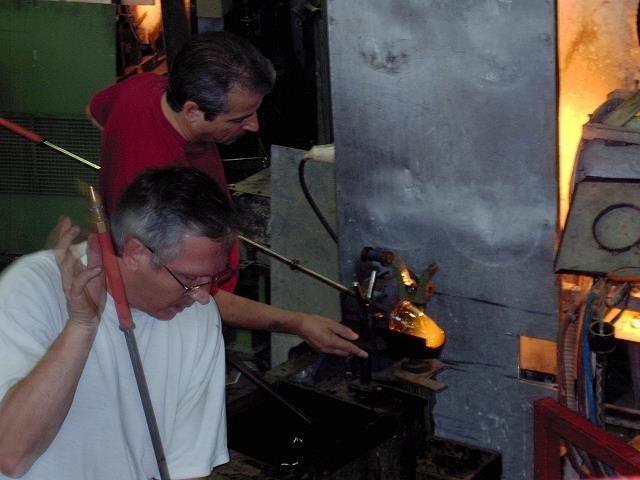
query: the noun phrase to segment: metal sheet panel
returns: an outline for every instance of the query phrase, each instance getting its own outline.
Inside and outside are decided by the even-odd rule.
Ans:
[[[553,2],[532,2],[525,0],[419,0],[409,1],[355,0],[348,2],[328,0],[328,16],[336,164],[336,178],[341,282],[348,284],[354,279],[354,266],[363,245],[386,246],[400,255],[418,273],[434,260],[441,266],[435,278],[436,295],[429,305],[429,313],[447,330],[448,340],[441,358],[455,366],[438,377],[450,387],[437,397],[436,433],[502,451],[506,479],[531,478],[531,400],[550,391],[518,382],[518,335],[556,339],[556,294],[553,268],[556,204],[556,128],[555,15]]]
[[[298,168],[305,152],[301,150],[275,145],[271,149],[271,213],[270,224],[272,248],[285,257],[297,260],[304,266],[330,279],[338,279],[337,247],[305,198],[298,176]],[[282,308],[323,315],[331,319],[340,320],[339,292],[320,282],[275,260],[271,260],[271,303]],[[329,163],[308,161],[305,170],[305,181],[310,194],[330,226],[335,231],[335,200],[334,165]],[[287,360],[288,350],[302,341],[298,337],[282,333],[274,333],[271,342],[271,363],[275,366]]]

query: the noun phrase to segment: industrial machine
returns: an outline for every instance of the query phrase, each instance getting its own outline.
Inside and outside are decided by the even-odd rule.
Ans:
[[[434,437],[431,415],[436,393],[447,387],[432,378],[444,365],[436,358],[445,341],[444,332],[423,310],[433,290],[432,279],[436,266],[431,266],[418,280],[400,258],[387,249],[364,247],[360,261],[367,280],[363,287],[358,280],[350,289],[320,275],[292,260],[260,246],[267,254],[351,297],[359,313],[351,326],[361,334],[360,345],[371,354],[368,359],[340,358],[308,351],[266,372],[263,377],[237,358],[230,360],[249,380],[228,386],[228,425],[229,445],[233,452],[231,462],[216,469],[211,478],[216,480],[244,478],[248,468],[265,480],[304,478],[345,480],[377,478],[417,479],[420,471],[427,472],[433,464],[425,460],[427,452],[434,453],[435,449],[427,449],[427,442]]]
[[[558,400],[564,406],[579,413],[603,429],[626,428],[627,434],[636,432],[640,426],[640,377],[638,371],[640,328],[638,308],[638,290],[640,279],[640,217],[638,213],[640,202],[640,165],[638,161],[640,150],[640,130],[636,116],[639,107],[640,92],[615,91],[593,114],[583,129],[583,137],[575,168],[572,202],[556,260],[556,269],[562,285],[562,311],[558,338],[559,360]],[[575,470],[589,472],[594,476],[612,474],[612,468],[597,458],[589,457],[569,444],[568,457]]]
[[[245,238],[264,253],[313,278],[340,291],[349,301],[343,320],[360,333],[360,346],[370,353],[369,359],[343,358],[307,351],[262,374],[231,352],[231,364],[245,375],[228,387],[228,434],[232,457],[231,462],[216,469],[210,478],[216,480],[249,479],[253,475],[265,480],[306,478],[340,480],[387,478],[412,480],[474,478],[499,479],[501,474],[501,455],[497,453],[435,436],[432,415],[437,393],[447,387],[434,378],[445,366],[438,358],[445,341],[445,332],[424,312],[434,291],[433,279],[438,267],[432,263],[417,277],[391,249],[365,246],[358,260],[358,279],[348,288],[309,269],[296,260],[287,258]]]
[[[234,453],[232,461],[212,474],[212,479],[241,478],[248,465],[258,469],[262,479],[310,478],[339,480],[368,479],[372,475],[398,479],[432,478],[426,474],[435,465],[426,455],[452,446],[443,442],[427,445],[434,438],[431,414],[435,401],[435,393],[447,387],[431,378],[445,366],[437,358],[445,342],[445,333],[424,311],[434,291],[433,280],[438,265],[432,264],[418,277],[390,249],[366,247],[362,250],[360,274],[362,278],[348,288],[240,234],[240,239],[270,256],[334,288],[355,300],[358,312],[352,325],[360,334],[360,345],[370,354],[368,359],[345,359],[308,352],[262,375],[255,371],[231,351],[228,356],[229,363],[246,381],[232,381],[228,393],[228,419],[229,445]],[[35,144],[48,148],[96,170],[99,166],[63,148],[26,128],[0,117],[0,126]],[[500,468],[499,455],[491,454],[488,463],[493,471],[491,478],[497,478]],[[161,468],[162,447],[151,421],[150,430]],[[141,395],[146,412],[154,412],[145,400],[146,383],[142,381]],[[103,224],[105,220],[98,214],[95,222]],[[162,478],[169,478],[166,469],[161,469]],[[366,279],[366,289],[360,285]]]

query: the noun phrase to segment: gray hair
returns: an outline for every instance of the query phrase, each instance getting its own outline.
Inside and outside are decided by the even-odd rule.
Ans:
[[[136,238],[160,258],[156,261],[170,261],[180,254],[181,240],[184,235],[203,236],[216,241],[223,241],[231,243],[240,224],[239,216],[227,196],[212,178],[196,169],[185,167],[169,167],[144,170],[125,190],[119,200],[111,221],[111,229],[116,249],[120,253],[125,242],[131,238]]]
[[[211,120],[228,109],[228,94],[232,87],[238,87],[261,96],[270,92],[275,82],[275,71],[272,64],[247,40],[228,32],[207,32],[193,37],[184,45],[173,61],[170,70],[166,95],[168,103],[174,111],[179,112],[186,101],[194,101],[205,115],[205,120]]]

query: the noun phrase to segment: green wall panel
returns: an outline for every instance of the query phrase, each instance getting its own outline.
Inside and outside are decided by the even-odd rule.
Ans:
[[[115,58],[115,5],[109,5],[30,0],[0,0],[0,110],[32,113],[61,114],[82,113],[92,94],[115,81],[116,77]]]
[[[72,218],[77,224],[81,226],[85,235],[88,228],[88,211],[86,199],[79,197],[52,197],[33,195],[0,194],[0,248],[0,254],[22,254],[32,252],[44,248],[51,233],[60,217],[64,215]]]
[[[0,115],[23,121],[25,127],[33,129],[54,143],[75,153],[92,152],[91,161],[97,161],[99,153],[99,135],[87,134],[86,129],[93,129],[85,119],[85,107],[93,94],[116,81],[116,5],[34,0],[0,0]],[[3,179],[24,179],[0,188],[0,253],[23,254],[42,248],[60,215],[69,215],[86,228],[86,201],[64,186],[83,179],[85,172],[80,173],[72,160],[55,158],[60,169],[51,168],[53,160],[47,160],[40,148],[27,148],[28,141],[6,132],[0,136],[0,161],[4,170]],[[29,153],[26,158],[21,153],[25,149]]]

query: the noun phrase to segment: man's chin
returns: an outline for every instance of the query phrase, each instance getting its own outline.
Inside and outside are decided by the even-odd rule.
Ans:
[[[206,145],[207,144],[213,144],[213,143],[225,145],[230,145],[237,141],[242,136],[238,136],[231,139],[213,139],[206,137],[208,138],[201,138],[195,141],[195,143]]]
[[[218,142],[216,143],[220,143],[224,145],[230,145],[234,143],[244,136],[246,132],[243,132],[229,139],[222,139],[224,140]]]
[[[184,307],[167,307],[167,308],[154,312],[153,316],[159,320],[165,321],[173,319],[177,314],[184,310]]]

